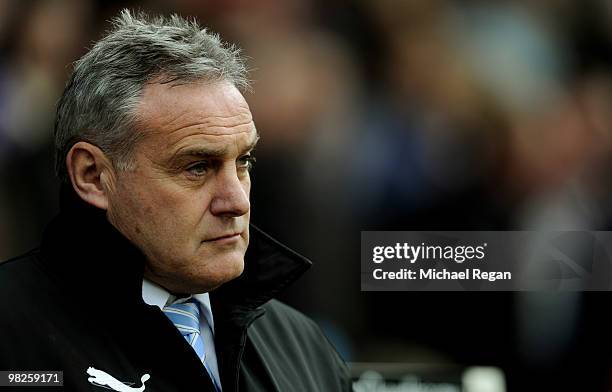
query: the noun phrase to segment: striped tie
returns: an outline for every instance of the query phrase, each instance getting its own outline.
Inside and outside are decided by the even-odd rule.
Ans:
[[[216,391],[220,392],[221,390],[206,363],[206,357],[204,341],[200,333],[200,316],[199,307],[196,301],[192,298],[182,303],[176,303],[164,307],[163,312],[173,323],[194,350],[204,365],[215,387]]]

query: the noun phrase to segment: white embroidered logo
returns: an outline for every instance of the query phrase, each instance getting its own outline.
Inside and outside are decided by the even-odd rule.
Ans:
[[[124,383],[116,379],[103,371],[90,367],[87,370],[87,374],[91,376],[87,379],[91,384],[97,386],[102,387],[116,391],[121,392],[143,392],[145,389],[145,382],[150,379],[150,374],[144,374],[141,378],[142,385],[138,388],[132,387],[128,383]]]

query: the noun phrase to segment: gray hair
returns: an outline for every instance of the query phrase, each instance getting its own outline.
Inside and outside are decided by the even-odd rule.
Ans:
[[[118,170],[129,170],[132,165],[132,150],[142,133],[136,131],[137,121],[136,111],[144,86],[151,81],[163,83],[227,80],[243,91],[249,87],[247,71],[239,49],[221,41],[217,34],[210,33],[195,22],[184,19],[177,15],[152,17],[142,13],[134,14],[124,9],[112,22],[111,30],[100,40],[76,63],[58,105],[55,123],[55,160],[57,175],[64,181],[69,181],[65,160],[70,149],[77,141],[86,141],[99,147],[111,160]]]

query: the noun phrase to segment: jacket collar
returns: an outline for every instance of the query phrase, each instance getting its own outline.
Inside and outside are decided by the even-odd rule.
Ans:
[[[62,186],[60,193],[60,214],[54,218],[45,231],[41,247],[43,266],[56,278],[61,280],[68,289],[87,293],[87,300],[105,299],[104,302],[112,303],[116,300],[142,304],[142,283],[145,259],[141,252],[107,221],[105,212],[83,202],[69,186]],[[276,241],[252,224],[250,230],[250,242],[245,259],[245,269],[242,275],[210,293],[215,315],[233,318],[251,312],[272,298],[302,275],[311,265],[310,261]]]

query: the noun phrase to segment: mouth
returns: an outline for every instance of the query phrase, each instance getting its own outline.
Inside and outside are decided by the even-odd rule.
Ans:
[[[236,233],[230,233],[223,235],[215,237],[202,241],[204,243],[228,243],[236,241],[240,239],[242,234],[243,233],[240,232]]]

